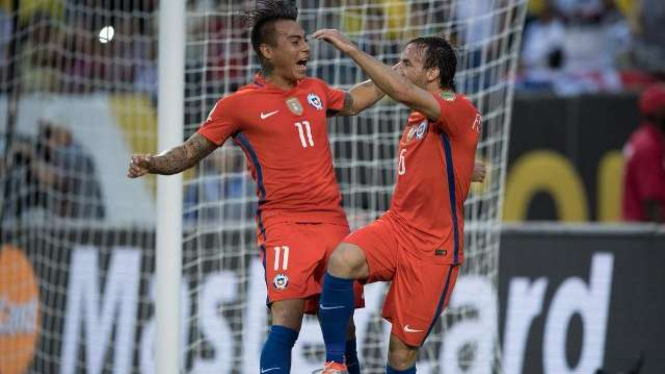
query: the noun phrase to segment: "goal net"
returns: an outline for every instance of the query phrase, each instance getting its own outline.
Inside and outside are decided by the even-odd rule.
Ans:
[[[487,180],[481,185],[475,185],[466,203],[465,262],[448,310],[433,329],[418,358],[418,371],[425,373],[486,373],[500,370],[501,363],[498,336],[498,317],[497,273],[499,242],[499,212],[502,196],[514,71],[525,9],[525,1],[486,0],[460,1],[399,0],[367,1],[299,1],[299,20],[307,34],[322,28],[339,28],[366,51],[388,64],[395,64],[406,41],[418,36],[444,35],[458,47],[457,89],[468,96],[482,113],[484,130],[477,154],[488,166]],[[266,333],[265,282],[256,244],[253,216],[256,210],[255,185],[246,172],[244,154],[240,149],[229,146],[220,149],[202,164],[194,178],[187,180],[185,188],[185,276],[203,280],[212,267],[230,272],[228,278],[215,280],[230,293],[218,310],[214,308],[195,315],[196,325],[209,313],[221,313],[233,338],[225,347],[233,359],[228,362],[229,368],[241,372],[257,372],[261,348]],[[344,207],[353,229],[366,225],[388,209],[396,177],[398,141],[409,111],[405,106],[386,100],[354,118],[334,118],[329,120],[329,132],[337,175],[344,198]],[[248,30],[237,27],[237,17],[243,6],[211,6],[193,10],[188,16],[187,69],[186,128],[188,133],[194,132],[217,99],[252,79],[259,66],[247,40]],[[390,325],[381,319],[380,312],[387,284],[377,284],[366,287],[366,309],[355,312],[358,346],[364,373],[384,373]],[[352,61],[324,43],[311,40],[310,75],[321,78],[332,86],[346,89],[366,78]],[[293,352],[293,367],[303,374],[319,367],[324,360],[322,338],[316,317],[307,317]],[[192,356],[211,355],[220,349],[210,342],[213,330],[203,328],[187,342]],[[192,291],[204,295],[207,287],[200,282]]]
[[[0,373],[112,373],[154,372],[154,280],[155,178],[131,180],[125,176],[130,153],[156,152],[157,36],[156,1],[98,2],[55,0],[42,2],[0,2],[0,110],[2,203],[0,213]],[[377,0],[359,1],[299,0],[300,21],[307,34],[321,28],[339,28],[366,51],[389,64],[395,63],[405,42],[416,36],[444,35],[458,47],[457,91],[466,94],[483,114],[483,132],[477,155],[488,167],[486,182],[474,186],[465,206],[465,262],[449,307],[437,323],[418,357],[419,373],[488,373],[501,371],[497,281],[501,198],[503,190],[514,73],[527,0]],[[183,371],[195,373],[256,373],[269,320],[265,305],[266,287],[255,238],[256,191],[241,151],[227,143],[185,174],[183,207],[183,283],[179,292],[183,313],[181,325]],[[255,1],[197,1],[188,2],[185,74],[185,137],[193,133],[218,99],[251,80],[259,67],[239,18]],[[398,140],[409,109],[386,99],[357,117],[329,119],[329,131],[336,172],[344,198],[344,206],[353,230],[369,223],[388,208],[396,174]],[[379,317],[387,283],[366,287],[366,308],[356,312],[358,350],[364,373],[384,373],[390,325]],[[309,74],[325,80],[331,86],[347,89],[366,77],[353,63],[326,44],[312,41]],[[307,317],[293,352],[293,372],[308,373],[321,365],[325,354],[317,320]]]

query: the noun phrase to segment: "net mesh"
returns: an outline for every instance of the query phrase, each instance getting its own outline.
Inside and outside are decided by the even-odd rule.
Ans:
[[[96,2],[53,0],[43,1],[0,2],[0,128],[3,154],[0,271],[0,373],[153,372],[154,308],[154,178],[126,179],[128,154],[156,152],[156,2],[152,0]],[[465,206],[465,264],[450,306],[433,330],[418,359],[418,370],[425,373],[482,372],[500,371],[500,348],[498,342],[497,267],[499,240],[499,214],[504,179],[513,76],[527,0],[386,0],[354,1],[298,0],[302,27],[309,33],[320,28],[338,28],[369,53],[389,64],[395,63],[406,41],[420,35],[445,35],[458,47],[457,89],[472,100],[483,115],[483,134],[478,153],[489,169],[485,183],[474,186]],[[225,144],[184,176],[183,284],[180,291],[183,308],[183,369],[187,372],[243,373],[258,372],[259,355],[268,327],[264,277],[255,240],[255,185],[246,171],[246,162],[241,150]],[[353,229],[369,223],[388,208],[396,174],[396,146],[409,109],[385,99],[357,117],[329,119],[329,131],[336,172],[344,198],[344,206]],[[218,99],[250,81],[259,67],[248,42],[248,30],[238,23],[240,14],[254,3],[202,1],[188,2],[185,89],[185,136],[192,135]],[[386,284],[373,284],[366,288],[366,308],[356,313],[358,348],[364,373],[383,373],[390,326],[379,317]],[[366,77],[353,63],[324,43],[311,42],[310,75],[324,79],[330,86],[347,89]],[[293,354],[294,372],[309,372],[323,363],[323,345],[317,321],[307,317]]]
[[[299,20],[307,34],[322,28],[339,28],[364,50],[388,64],[395,64],[405,43],[416,36],[444,35],[458,47],[457,89],[472,100],[483,115],[483,134],[477,155],[486,162],[488,173],[485,183],[474,186],[465,206],[465,261],[457,292],[468,294],[453,300],[449,309],[436,325],[420,353],[418,364],[419,372],[486,372],[500,369],[498,334],[497,276],[499,239],[499,218],[512,94],[511,76],[515,65],[525,8],[525,1],[482,0],[468,1],[301,1]],[[199,197],[185,204],[186,249],[185,274],[202,278],[214,267],[235,273],[234,282],[242,301],[223,304],[221,311],[230,326],[239,326],[234,334],[233,368],[242,372],[258,371],[258,359],[266,331],[265,286],[254,235],[253,215],[255,211],[254,183],[245,172],[244,155],[240,149],[229,146],[220,149],[199,168],[197,174],[186,182],[186,195]],[[353,229],[366,225],[388,209],[396,175],[398,141],[409,110],[389,100],[383,101],[356,117],[329,119],[329,133],[337,175],[344,198],[344,207]],[[231,5],[225,8],[216,7],[193,10],[188,16],[189,27],[194,31],[187,41],[187,133],[195,131],[219,97],[231,93],[240,85],[251,81],[259,66],[247,40],[248,30],[236,27],[242,6]],[[356,313],[358,343],[365,374],[385,372],[389,325],[380,318],[381,305],[387,284],[367,286],[367,308]],[[324,79],[331,86],[346,89],[366,78],[353,62],[323,42],[311,41],[310,75]],[[292,358],[300,373],[316,369],[324,359],[321,335],[315,318],[307,316]],[[215,350],[203,334],[191,339],[188,347],[194,356],[212,354]],[[220,199],[211,192],[213,185],[224,196]],[[198,313],[193,320],[201,320],[205,314]]]

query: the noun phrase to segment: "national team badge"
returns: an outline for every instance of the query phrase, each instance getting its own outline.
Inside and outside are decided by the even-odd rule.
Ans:
[[[291,97],[286,100],[286,102],[287,106],[291,112],[297,115],[302,115],[303,113],[303,107],[299,101],[296,97]]]
[[[273,280],[273,286],[278,290],[283,290],[287,288],[288,286],[289,280],[288,276],[282,273],[280,273],[275,276]]]
[[[454,92],[450,91],[443,91],[445,92],[441,92],[441,97],[446,101],[452,102],[453,101],[456,99],[456,96]]]
[[[408,133],[407,134],[406,139],[406,143],[409,143],[412,139],[414,135],[415,134],[417,129],[415,127],[411,127]]]
[[[310,93],[307,97],[307,102],[318,110],[322,110],[322,102],[319,96],[313,93]]]
[[[416,137],[418,140],[422,140],[424,137],[427,131],[428,126],[428,122],[427,121],[423,121],[418,127],[416,131]]]

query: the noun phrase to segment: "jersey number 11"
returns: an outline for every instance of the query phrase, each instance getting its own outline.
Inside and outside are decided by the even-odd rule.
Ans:
[[[303,121],[301,122],[296,122],[295,125],[297,127],[302,147],[305,148],[314,146],[314,143],[312,135],[310,123],[307,121]]]

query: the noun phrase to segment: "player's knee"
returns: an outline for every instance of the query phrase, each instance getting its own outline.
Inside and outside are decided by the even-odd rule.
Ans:
[[[340,244],[331,255],[328,265],[328,272],[335,276],[349,279],[350,278],[360,278],[362,275],[362,269],[365,264],[365,259],[361,249],[356,246],[345,244]]]
[[[396,370],[401,371],[406,370],[414,366],[416,360],[417,354],[417,350],[413,349],[406,350],[402,349],[397,350],[390,350],[388,356],[388,363],[390,367]]]
[[[299,332],[304,312],[299,303],[300,300],[286,300],[284,301],[280,301],[274,302],[271,306],[271,312],[273,325],[278,325],[287,327]]]

